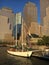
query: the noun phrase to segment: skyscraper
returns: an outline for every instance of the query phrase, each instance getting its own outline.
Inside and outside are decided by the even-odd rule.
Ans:
[[[49,0],[40,0],[40,6],[41,18],[41,23],[43,26],[43,19],[46,15],[46,9],[49,5]]]
[[[46,15],[43,19],[43,35],[49,36],[49,7],[47,7],[46,10]]]
[[[38,29],[40,27],[38,27],[37,14],[37,8],[35,4],[31,2],[29,2],[25,4],[23,11],[23,16],[22,14],[23,20],[23,35],[24,43],[26,39],[28,34],[30,35],[31,34],[37,34],[38,35],[39,34]]]
[[[16,18],[15,27],[15,31],[17,31],[13,34],[18,33],[20,36],[21,32],[21,25],[22,19],[21,21],[22,17],[21,12],[17,12],[19,13],[16,13]]]
[[[40,7],[41,19],[41,36],[43,36],[44,30],[44,25],[46,25],[44,21],[45,21],[44,18],[46,15],[46,8],[49,7],[49,0],[40,0]]]
[[[35,4],[31,2],[29,2],[25,4],[23,12],[23,19],[26,25],[27,30],[28,28],[28,33],[30,30],[30,33],[36,34],[37,30],[36,30],[38,25],[37,22],[38,24],[37,19],[37,8]]]

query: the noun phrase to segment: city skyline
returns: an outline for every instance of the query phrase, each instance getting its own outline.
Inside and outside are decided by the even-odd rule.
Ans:
[[[11,0],[13,1],[9,0],[0,0],[0,9],[3,7],[11,8],[12,9],[14,13],[21,12],[23,12],[23,9],[26,3],[30,1],[31,2],[36,4],[38,11],[38,23],[40,23],[40,0]]]

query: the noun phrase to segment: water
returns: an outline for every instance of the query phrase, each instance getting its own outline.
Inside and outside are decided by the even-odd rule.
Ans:
[[[8,54],[6,50],[7,50],[7,47],[0,47],[0,65],[49,65],[49,62],[45,60],[40,59],[32,57],[33,58],[26,58],[14,56]]]

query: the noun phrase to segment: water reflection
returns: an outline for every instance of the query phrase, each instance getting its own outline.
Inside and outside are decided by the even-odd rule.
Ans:
[[[12,59],[13,57],[14,61],[15,59],[17,63],[15,64],[20,65],[32,65],[31,59],[22,57],[14,56],[7,54],[8,58],[12,57],[10,58]]]

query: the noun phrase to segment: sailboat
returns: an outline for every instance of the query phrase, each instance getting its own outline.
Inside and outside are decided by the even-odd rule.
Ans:
[[[23,21],[22,21],[22,51],[17,51],[16,49],[14,52],[13,50],[7,50],[8,53],[16,56],[21,56],[21,57],[30,57],[32,53],[32,51],[29,51],[29,50],[25,51],[23,50],[23,45],[24,43],[23,43]],[[16,43],[17,43],[17,33],[16,33]],[[17,27],[16,27],[16,30],[17,30]],[[16,23],[17,24],[17,23]],[[16,31],[17,32],[17,31]]]

